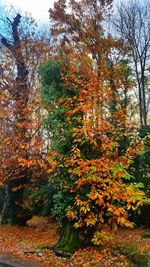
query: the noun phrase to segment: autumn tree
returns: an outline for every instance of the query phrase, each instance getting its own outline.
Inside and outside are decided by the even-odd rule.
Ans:
[[[108,41],[108,38],[104,34],[104,29],[102,25],[103,21],[107,18],[111,11],[113,1],[111,0],[104,1],[100,0],[96,0],[92,1],[91,0],[77,1],[73,1],[59,0],[54,2],[54,7],[50,9],[50,20],[52,24],[51,30],[51,34],[56,38],[60,33],[62,37],[62,46],[66,43],[74,45],[77,48],[84,49],[90,53],[95,60],[99,69],[101,65],[101,60],[104,54],[108,54],[108,46],[111,39]]]
[[[113,68],[113,82],[117,91],[116,98],[117,108],[112,111],[109,104],[114,98],[111,91],[112,81],[112,74],[106,64],[103,64],[101,75],[102,80],[93,68],[93,62],[88,55],[81,53],[76,54],[73,50],[71,54],[67,56],[52,57],[52,59],[41,67],[41,72],[43,99],[48,116],[45,120],[47,129],[49,129],[51,142],[51,168],[52,174],[50,179],[57,185],[58,191],[54,196],[54,211],[59,204],[62,207],[61,214],[66,226],[62,237],[56,246],[56,250],[61,250],[65,252],[72,252],[81,245],[81,239],[84,244],[91,242],[95,244],[100,244],[103,239],[103,230],[104,226],[112,227],[116,225],[132,227],[128,214],[129,210],[136,210],[143,204],[144,200],[143,198],[144,194],[139,188],[138,184],[131,184],[128,168],[132,161],[133,157],[140,147],[136,139],[129,139],[129,146],[123,149],[120,144],[120,140],[125,136],[130,136],[129,129],[126,132],[124,126],[126,114],[125,108],[121,103],[121,94],[122,88],[127,86],[123,79],[125,70],[118,65]],[[95,95],[100,98],[102,110],[96,100]],[[111,123],[113,119],[115,123]]]
[[[138,185],[134,185],[126,182],[130,177],[128,172],[128,168],[138,147],[136,140],[131,138],[129,132],[129,125],[127,121],[127,95],[131,84],[128,78],[126,65],[113,60],[114,56],[120,47],[120,43],[109,35],[105,35],[103,24],[111,9],[112,1],[69,1],[67,6],[66,1],[59,0],[54,3],[54,8],[50,9],[50,17],[52,25],[52,35],[60,41],[59,49],[63,51],[65,57],[52,57],[52,62],[44,66],[42,72],[42,78],[43,90],[45,97],[48,101],[46,107],[48,114],[48,120],[46,124],[49,128],[52,147],[52,164],[54,167],[54,172],[52,173],[53,181],[57,183],[59,193],[54,196],[55,201],[54,205],[60,201],[62,209],[62,217],[67,221],[63,236],[56,246],[57,250],[72,251],[79,245],[81,235],[85,243],[92,242],[95,244],[100,244],[102,238],[101,231],[104,225],[116,225],[133,226],[128,217],[128,210],[132,209],[136,209],[143,204],[143,193],[138,189]],[[128,137],[128,143],[122,147],[122,140],[126,140]],[[56,213],[60,211],[54,206]],[[48,78],[52,72],[51,78]]]
[[[93,1],[88,0],[82,1],[63,1],[59,0],[54,2],[54,7],[50,9],[51,34],[55,38],[59,36],[60,44],[68,54],[69,50],[69,47],[75,47],[75,49],[84,53],[88,53],[93,60],[93,67],[99,76],[101,76],[103,71],[100,71],[104,63],[109,69],[113,77],[113,67],[115,64],[119,64],[127,70],[126,63],[126,62],[122,60],[120,56],[121,52],[120,51],[126,50],[121,41],[116,38],[113,38],[107,29],[106,25],[109,18],[112,13],[113,1],[103,1],[99,0]],[[112,81],[112,94],[114,97],[114,103],[110,103],[110,109],[115,108],[115,96],[117,93]],[[126,105],[129,103],[127,102],[128,96],[125,89],[122,92],[122,104],[124,98],[124,104]],[[97,103],[101,107],[99,96],[95,96]],[[127,71],[125,75],[127,79]]]
[[[143,3],[135,1],[130,1],[126,4],[122,3],[118,11],[118,15],[115,14],[116,19],[115,20],[117,35],[112,32],[113,36],[111,35],[106,26],[108,20],[112,14],[113,1],[102,1],[98,0],[94,1],[87,0],[83,1],[65,1],[60,0],[54,2],[54,7],[50,9],[50,20],[52,25],[51,30],[51,34],[56,37],[60,34],[62,34],[58,37],[62,39],[61,45],[64,46],[64,44],[73,45],[78,49],[82,49],[88,51],[94,59],[96,68],[100,75],[101,71],[100,70],[102,65],[101,62],[103,55],[107,55],[107,57],[113,59],[113,63],[116,63],[111,55],[116,53],[118,54],[127,55],[127,61],[132,58],[134,63],[134,68],[132,62],[131,64],[135,72],[135,77],[138,90],[136,93],[138,97],[140,116],[140,125],[146,125],[149,108],[149,70],[148,66],[149,62],[149,5],[148,1]],[[131,116],[136,105],[131,104]],[[120,33],[121,39],[118,39],[118,33]]]
[[[1,32],[1,48],[0,52],[1,62],[1,69],[0,88],[2,96],[1,101],[1,105],[5,114],[1,119],[1,133],[3,137],[1,140],[1,155],[2,159],[1,176],[1,181],[5,186],[5,200],[2,215],[2,223],[24,223],[29,216],[23,208],[23,195],[25,187],[32,179],[41,175],[42,167],[41,166],[43,143],[40,132],[40,115],[36,114],[40,112],[39,88],[39,84],[37,71],[39,63],[48,53],[49,45],[49,40],[44,40],[44,36],[38,36],[36,30],[36,25],[31,17],[23,17],[19,14],[16,14],[14,18],[5,17],[3,21],[5,31]],[[38,174],[36,174],[37,168],[38,170]]]

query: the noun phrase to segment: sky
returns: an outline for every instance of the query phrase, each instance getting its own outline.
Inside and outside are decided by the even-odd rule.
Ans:
[[[48,12],[49,8],[53,6],[54,0],[0,0],[0,4],[5,5],[3,6],[8,6],[12,5],[16,8],[14,9],[30,12],[32,15],[34,19],[39,20],[42,22],[46,22],[49,20],[49,16]]]

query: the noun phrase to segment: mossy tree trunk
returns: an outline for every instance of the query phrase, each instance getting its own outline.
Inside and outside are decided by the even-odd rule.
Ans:
[[[68,221],[69,222],[66,222],[64,230],[62,235],[55,247],[56,252],[60,252],[65,255],[71,256],[74,252],[82,246],[81,239],[80,241],[79,234],[79,230],[74,228],[73,223]]]

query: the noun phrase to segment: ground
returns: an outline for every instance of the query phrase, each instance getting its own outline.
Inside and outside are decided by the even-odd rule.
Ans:
[[[137,229],[129,230],[125,229],[116,231],[114,237],[111,241],[98,247],[90,247],[85,249],[81,249],[76,252],[72,257],[68,259],[57,257],[52,251],[48,250],[41,250],[41,247],[46,245],[50,246],[54,245],[57,241],[59,237],[59,229],[58,225],[53,219],[35,217],[30,221],[28,222],[28,226],[24,227],[8,226],[4,226],[0,227],[0,255],[12,254],[13,255],[21,260],[35,261],[34,267],[37,261],[40,264],[37,266],[54,267],[121,267],[138,266],[143,267],[148,266],[146,262],[147,258],[146,258],[150,253],[150,230],[141,228]],[[33,253],[26,253],[34,249]],[[32,267],[32,264],[27,265]]]

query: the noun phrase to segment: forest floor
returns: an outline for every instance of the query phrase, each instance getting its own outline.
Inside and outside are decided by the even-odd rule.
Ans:
[[[122,230],[115,232],[115,235],[111,242],[106,243],[103,247],[89,247],[85,249],[80,249],[69,259],[58,257],[50,250],[39,250],[43,246],[52,246],[57,242],[59,235],[58,224],[53,220],[46,218],[34,217],[28,224],[26,227],[8,226],[0,226],[0,261],[11,258],[10,263],[14,262],[14,266],[36,267],[40,266],[51,267],[117,267],[125,266],[123,267],[135,266],[146,267],[150,266],[150,230],[141,228],[129,230]],[[35,253],[26,253],[30,250],[35,250]],[[17,265],[17,260],[21,260],[19,265]],[[12,254],[14,258],[11,259]]]

